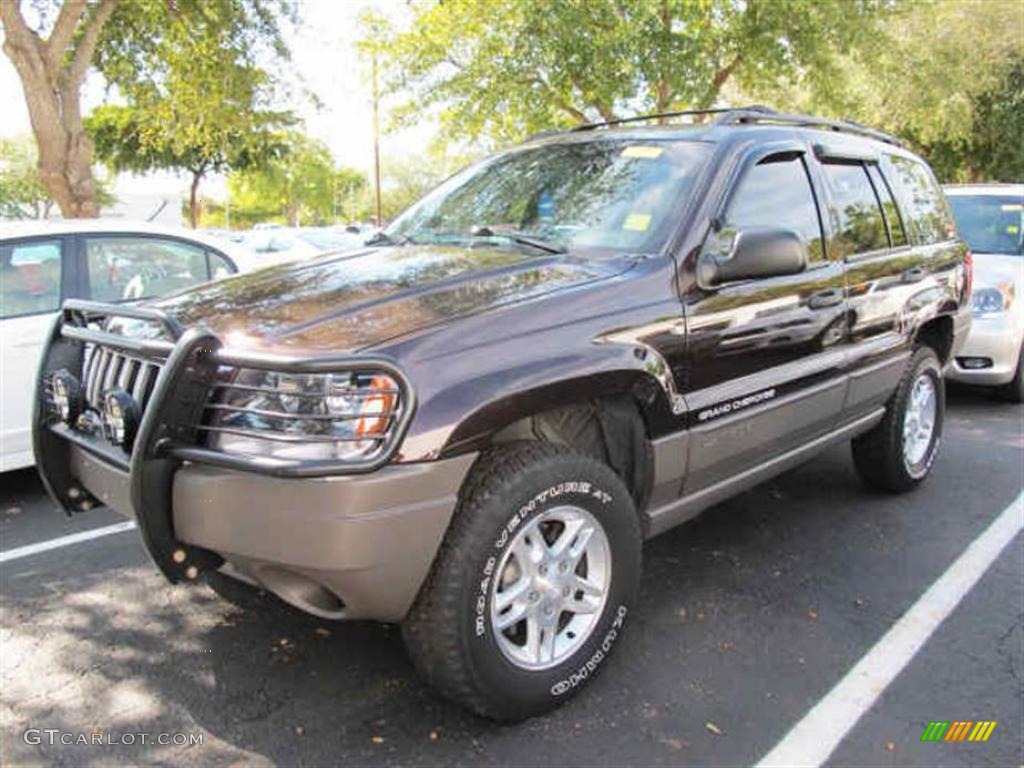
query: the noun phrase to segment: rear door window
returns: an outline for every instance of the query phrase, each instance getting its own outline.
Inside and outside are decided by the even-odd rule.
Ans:
[[[209,271],[205,248],[171,239],[140,236],[96,236],[86,238],[86,258],[92,299],[99,301],[115,302],[144,299],[163,295],[209,280]]]
[[[915,240],[920,244],[931,244],[945,241],[953,237],[956,232],[952,217],[940,187],[931,172],[921,163],[913,159],[887,154],[883,159],[883,168],[903,209],[908,226]]]
[[[882,210],[864,165],[859,163],[827,163],[823,165],[823,172],[830,191],[834,215],[836,220],[836,249],[843,258],[862,253],[889,248],[889,241]]]
[[[6,318],[55,311],[59,308],[61,300],[61,288],[63,265],[62,239],[41,239],[0,245],[0,317]]]
[[[907,245],[908,242],[899,211],[891,190],[875,164],[867,164],[867,169],[877,195],[881,202],[892,245],[896,247]]]
[[[822,233],[817,207],[803,159],[798,155],[787,154],[766,158],[748,170],[739,183],[728,204],[723,223],[723,230],[739,230],[758,227],[779,227],[789,229],[801,235],[808,244],[809,258],[813,261],[823,258]]]

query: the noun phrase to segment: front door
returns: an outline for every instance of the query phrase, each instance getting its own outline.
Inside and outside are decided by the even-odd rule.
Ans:
[[[782,454],[833,428],[841,412],[847,382],[843,373],[843,351],[848,338],[843,262],[829,257],[823,246],[817,169],[803,144],[784,149],[763,149],[745,159],[737,181],[725,195],[717,217],[717,232],[709,236],[709,243],[746,228],[781,227],[802,235],[810,251],[807,269],[794,275],[737,281],[708,288],[695,285],[684,298],[689,345],[683,385],[691,436],[685,494],[691,493]]]

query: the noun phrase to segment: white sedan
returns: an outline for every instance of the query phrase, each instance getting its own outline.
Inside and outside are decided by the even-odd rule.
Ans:
[[[0,223],[0,472],[33,465],[30,419],[36,372],[44,339],[64,298],[83,298],[106,302],[125,302],[149,298],[266,264],[239,246],[189,230],[158,226],[147,223],[97,219]]]

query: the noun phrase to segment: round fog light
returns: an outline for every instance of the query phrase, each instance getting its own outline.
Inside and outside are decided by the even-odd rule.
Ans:
[[[61,420],[70,426],[74,425],[82,411],[82,398],[81,387],[77,379],[66,369],[62,369],[53,374],[51,381],[51,387],[54,404]]]
[[[139,409],[131,395],[121,388],[114,388],[106,392],[104,396],[104,408],[103,421],[107,439],[130,450],[135,437],[139,422]]]

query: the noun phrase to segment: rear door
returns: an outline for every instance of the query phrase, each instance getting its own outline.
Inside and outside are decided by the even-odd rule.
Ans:
[[[825,249],[818,203],[820,190],[807,145],[799,141],[753,150],[743,161],[737,178],[718,209],[718,236],[749,227],[783,227],[801,234],[808,246],[811,261],[803,272],[793,275],[741,281],[692,291],[685,299],[688,345],[684,392],[689,412],[691,443],[685,493],[693,492],[779,455],[832,428],[841,411],[846,381],[843,372],[843,349],[847,340],[843,261],[831,257]]]
[[[929,194],[930,174],[921,164],[906,158],[886,155],[860,158],[834,157],[825,151],[822,158],[822,169],[835,236],[828,246],[846,260],[851,315],[850,386],[845,409],[846,417],[852,419],[878,408],[888,399],[901,377],[914,330],[942,302],[942,274],[959,263],[955,252],[945,254],[943,243],[954,234],[941,199]]]

